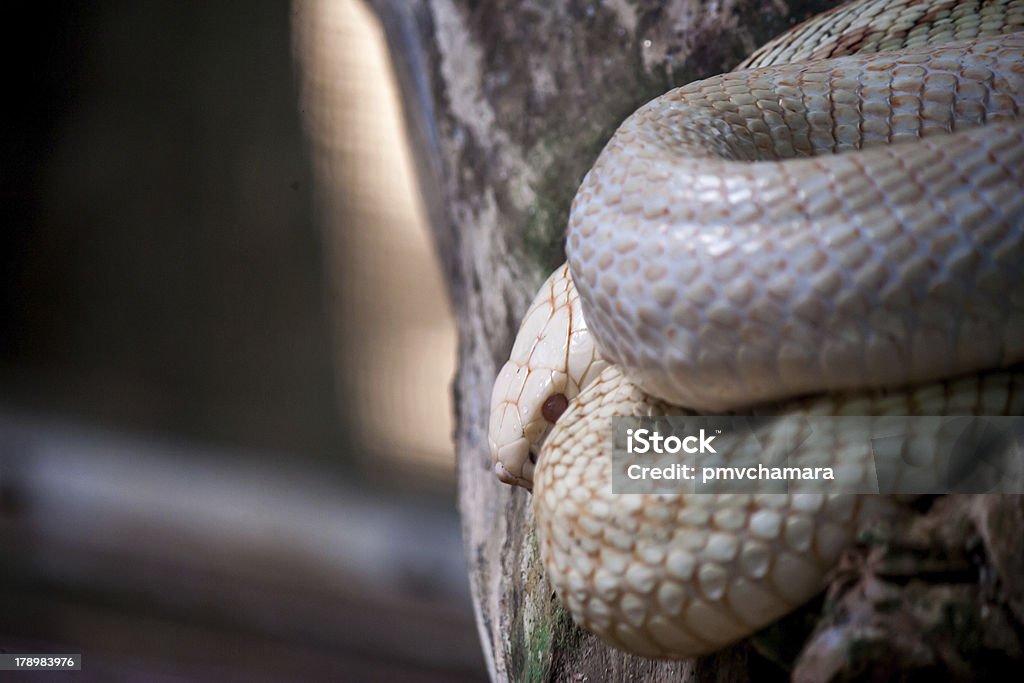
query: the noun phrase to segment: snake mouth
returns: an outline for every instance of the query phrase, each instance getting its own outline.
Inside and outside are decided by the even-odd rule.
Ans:
[[[532,481],[514,474],[510,471],[500,462],[495,462],[493,469],[495,474],[500,481],[509,485],[522,487],[532,493]]]

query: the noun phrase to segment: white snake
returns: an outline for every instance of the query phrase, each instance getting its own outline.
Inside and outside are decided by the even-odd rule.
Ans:
[[[568,230],[568,262],[545,283],[524,320],[510,357],[494,386],[489,436],[495,471],[503,481],[532,488],[540,548],[551,583],[577,623],[619,647],[644,656],[681,658],[710,652],[755,631],[812,597],[863,521],[887,508],[884,497],[841,494],[612,494],[611,416],[735,410],[784,415],[1024,415],[1024,352],[1024,126],[1017,120],[1024,105],[1024,12],[1024,2],[893,1],[855,2],[822,15],[767,44],[738,71],[675,89],[640,108],[619,128],[583,182],[573,203]]]

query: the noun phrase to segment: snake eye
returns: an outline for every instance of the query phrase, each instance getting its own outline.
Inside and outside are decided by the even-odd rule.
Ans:
[[[564,394],[560,393],[552,395],[545,400],[541,412],[544,419],[554,425],[568,407],[568,399]]]

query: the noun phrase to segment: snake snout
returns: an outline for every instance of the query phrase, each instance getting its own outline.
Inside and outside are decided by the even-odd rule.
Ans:
[[[536,459],[533,443],[530,438],[530,430],[523,428],[517,412],[511,409],[515,406],[506,406],[506,409],[493,412],[488,442],[493,471],[500,481],[507,484],[532,489],[532,481]]]
[[[532,480],[517,475],[509,471],[500,461],[494,463],[493,469],[497,477],[502,483],[513,486],[518,486],[532,492]]]

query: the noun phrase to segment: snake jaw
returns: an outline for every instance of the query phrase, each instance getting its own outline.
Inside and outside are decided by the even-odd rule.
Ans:
[[[521,477],[514,474],[505,468],[503,464],[499,461],[494,463],[493,469],[498,479],[503,483],[512,486],[519,486],[531,492],[533,491],[532,473],[530,478]]]
[[[511,359],[503,368],[496,381],[492,396],[489,432],[489,446],[494,470],[499,479],[504,483],[531,489],[536,456],[552,425],[544,418],[543,407],[549,395],[559,393],[565,386],[565,373],[543,369],[534,370]]]

